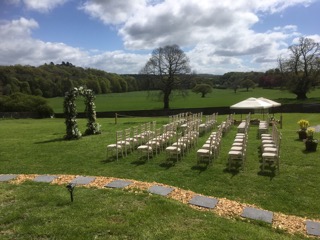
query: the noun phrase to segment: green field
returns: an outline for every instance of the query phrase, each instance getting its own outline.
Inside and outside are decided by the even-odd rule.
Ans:
[[[240,90],[236,93],[229,89],[224,90],[220,89],[214,89],[212,93],[208,94],[205,98],[202,98],[198,95],[190,91],[189,92],[187,97],[183,97],[176,93],[173,97],[170,103],[170,108],[174,109],[177,108],[192,108],[211,107],[230,106],[249,97],[263,97],[275,100],[284,103],[296,103],[295,96],[287,91],[256,88],[252,90],[246,91]],[[97,112],[112,111],[139,110],[144,110],[163,109],[163,103],[157,97],[158,92],[129,92],[127,93],[114,93],[103,95],[97,95],[95,102]],[[63,97],[60,98],[54,98],[48,99],[49,105],[53,108],[55,113],[63,113]],[[313,91],[308,94],[309,99],[308,102],[320,102],[320,89]],[[80,97],[77,101],[78,111],[83,113],[84,109],[83,101]]]
[[[305,153],[303,143],[297,140],[298,120],[303,118],[309,120],[312,125],[320,124],[320,114],[283,114],[283,120],[280,174],[261,174],[258,152],[260,140],[256,138],[257,126],[252,126],[249,131],[248,157],[245,172],[226,172],[227,153],[235,136],[236,126],[223,138],[221,153],[211,166],[197,166],[196,161],[196,149],[192,150],[182,161],[174,165],[167,163],[163,152],[148,162],[139,160],[139,154],[135,151],[119,161],[106,161],[106,145],[114,142],[116,130],[131,127],[141,123],[156,120],[159,127],[168,122],[168,118],[121,118],[116,126],[113,119],[97,119],[102,126],[102,135],[84,137],[74,141],[64,141],[65,127],[63,119],[39,119],[1,120],[0,129],[1,135],[0,144],[1,152],[0,159],[1,165],[0,174],[68,174],[92,176],[104,176],[163,183],[205,195],[228,199],[255,205],[266,210],[313,219],[320,219],[319,207],[320,203],[319,195],[320,191],[319,184],[320,164],[318,152]],[[108,211],[117,211],[118,206],[112,204],[123,201],[128,202],[127,198],[138,204],[155,205],[145,213],[155,223],[147,222],[151,229],[160,225],[165,235],[142,228],[142,232],[132,236],[128,233],[136,232],[136,227],[130,225],[130,217],[134,218],[133,222],[138,221],[139,210],[133,210],[125,203],[121,213],[121,227],[128,228],[123,236],[117,229],[117,218],[111,219],[110,231],[115,233],[112,239],[121,239],[126,236],[130,239],[165,239],[172,235],[175,228],[181,229],[181,234],[175,239],[185,239],[189,236],[205,239],[204,235],[209,226],[219,221],[217,227],[221,232],[220,239],[231,239],[235,232],[230,229],[230,235],[225,235],[225,227],[229,229],[236,228],[240,235],[234,239],[283,239],[290,238],[288,234],[276,232],[268,226],[257,224],[247,226],[242,222],[231,220],[220,220],[215,216],[206,216],[172,201],[153,197],[146,202],[147,194],[136,197],[128,193],[116,192],[109,195],[111,199],[103,200],[105,193],[101,190],[78,190],[83,198],[72,207],[63,202],[59,196],[65,193],[66,189],[60,190],[59,186],[52,188],[32,183],[19,186],[0,185],[2,207],[0,215],[6,214],[6,218],[0,218],[1,231],[12,231],[18,234],[31,234],[32,238],[46,238],[40,227],[44,218],[51,224],[55,219],[69,215],[66,219],[80,221],[87,212],[92,212],[92,219],[99,218],[98,212],[107,215],[105,207],[108,206]],[[157,212],[161,211],[163,203],[170,208],[177,208],[177,211],[170,211],[168,218],[157,219]],[[89,232],[100,232],[104,237],[106,233],[100,222],[97,226],[89,224]],[[189,213],[195,221],[204,222],[199,225],[191,224],[190,231],[186,229],[189,224],[178,219],[187,219]],[[40,205],[43,209],[43,214],[30,213],[22,214],[23,209],[33,209]],[[48,240],[60,236],[57,232],[49,230]],[[79,129],[84,131],[86,123],[85,119],[79,119]],[[63,231],[68,232],[74,225],[70,221]],[[217,233],[212,229],[207,232],[212,239]],[[206,135],[199,139],[198,147],[207,139]],[[173,225],[165,225],[167,221],[178,221]],[[57,212],[49,214],[52,205]],[[196,227],[201,228],[198,235],[194,232]],[[224,120],[225,116],[219,116],[219,122]],[[15,235],[12,239],[25,239]],[[181,211],[187,215],[176,216]],[[69,207],[78,213],[73,215]],[[85,227],[82,223],[77,231]],[[253,114],[253,118],[262,116]],[[30,224],[23,220],[32,220]],[[18,224],[18,229],[11,229]],[[319,138],[319,132],[314,137]],[[249,230],[253,235],[247,235]],[[84,204],[91,203],[92,207]],[[132,213],[127,217],[128,211]],[[281,116],[276,114],[276,119]]]
[[[75,201],[70,204],[65,188],[60,186],[28,182],[20,185],[0,184],[0,200],[1,206],[0,211],[1,215],[0,222],[0,238],[9,240],[42,239],[77,240],[100,239],[143,239],[147,240],[160,239],[250,239],[281,239],[285,240],[302,239],[302,237],[285,234],[281,231],[273,229],[260,223],[250,223],[243,221],[229,220],[210,213],[197,211],[181,203],[158,196],[141,193],[136,194],[119,190],[107,190],[76,188],[75,193]]]

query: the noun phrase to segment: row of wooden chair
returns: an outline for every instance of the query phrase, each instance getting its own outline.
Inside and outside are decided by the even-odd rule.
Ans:
[[[199,125],[199,134],[201,135],[206,133],[212,130],[214,127],[217,121],[217,119],[218,113],[214,113],[210,115],[206,115],[205,118],[205,122],[200,124]]]
[[[188,121],[186,124],[187,126],[177,133],[176,136],[175,142],[173,142],[170,146],[166,147],[165,151],[166,153],[166,160],[173,160],[178,161],[182,159],[188,151],[195,146],[196,146],[198,140],[199,134],[199,122],[197,118],[194,118],[196,119],[192,121]]]
[[[248,114],[245,121],[240,123],[245,123],[243,128],[240,133],[239,130],[239,125],[238,127],[238,131],[235,137],[232,145],[229,152],[228,153],[228,170],[230,170],[234,165],[237,169],[239,165],[239,162],[243,171],[245,167],[245,166],[247,147],[248,138],[248,134],[250,123],[250,114]]]
[[[222,133],[224,134],[228,133],[232,126],[233,126],[234,122],[234,114],[229,114],[226,118],[226,120],[221,123],[222,129]]]
[[[269,168],[273,166],[277,168],[279,173],[280,157],[280,148],[282,136],[281,132],[278,129],[276,124],[274,123],[272,126],[272,130],[271,134],[267,133],[261,134],[261,146],[260,148],[262,160],[262,172],[266,171],[265,170],[265,166],[268,164]]]
[[[209,164],[213,162],[214,159],[216,159],[220,151],[222,135],[223,129],[221,125],[219,125],[217,131],[211,133],[207,140],[202,146],[201,148],[197,150],[197,163],[199,164],[205,161],[207,161]]]
[[[158,129],[155,136],[150,137],[146,144],[138,146],[138,150],[141,154],[146,154],[148,159],[155,154],[157,155],[161,151],[165,150],[167,159],[181,160],[188,150],[193,146],[197,139],[198,135],[198,121],[197,119],[199,115],[196,114],[192,115],[180,115],[186,117],[187,121],[186,124],[180,117],[170,117],[169,124],[163,125],[163,130],[161,134],[161,129]],[[183,123],[188,127],[181,129],[181,125]],[[196,119],[192,121],[188,121],[188,120],[192,119]],[[177,118],[174,120],[172,119]]]
[[[172,144],[174,140],[177,140],[177,133],[182,124],[186,124],[186,128],[182,129],[182,133],[184,134],[184,138],[199,131],[198,125],[199,119],[202,118],[202,113],[193,114],[187,113],[183,113],[175,115],[169,116],[169,123],[162,126],[162,128],[156,128],[156,121],[141,124],[140,126],[135,126],[135,127],[117,131],[116,134],[116,138],[114,143],[107,145],[107,159],[111,154],[115,155],[117,160],[120,157],[128,156],[126,155],[136,149],[140,152],[140,157],[144,154],[149,158],[163,150],[167,147]],[[194,145],[194,140],[190,142]],[[192,138],[196,139],[195,137]]]
[[[117,161],[119,157],[119,155],[124,158],[124,154],[127,154],[127,150],[130,149],[130,145],[129,141],[125,141],[124,134],[123,130],[119,130],[121,131],[116,131],[116,138],[114,143],[107,145],[106,150],[106,157],[108,160],[109,154],[113,153],[114,156],[115,154]]]
[[[184,112],[186,113],[181,113],[174,115],[170,115],[169,118],[169,123],[173,123],[177,124],[178,128],[184,128],[187,126],[187,122],[192,122],[196,120],[197,119],[202,119],[202,112],[196,113]]]
[[[190,113],[185,117],[186,121],[178,127],[181,129],[182,133],[186,132],[186,130],[190,127],[190,123],[191,124],[197,123],[199,126],[202,121],[202,112],[199,113],[191,114]]]
[[[258,132],[258,138],[261,138],[261,134],[265,134],[269,132],[269,128],[270,120],[269,114],[267,114],[267,120],[261,120],[259,121]]]
[[[146,155],[148,161],[152,156],[157,155],[162,151],[172,142],[175,137],[177,133],[177,122],[171,122],[171,123],[163,125],[162,128],[158,128],[155,130],[155,134],[147,134],[147,138],[145,143],[138,146],[137,149],[141,158]]]
[[[237,132],[239,133],[243,133],[247,130],[246,129],[250,124],[251,117],[251,113],[248,113],[244,121],[243,119],[238,126],[237,128]]]
[[[144,144],[147,140],[149,138],[155,134],[156,122],[156,121],[151,122],[153,123],[147,122],[149,123],[144,123],[139,126],[136,126],[132,128],[128,128],[124,130],[120,130],[116,131],[116,138],[114,143],[107,145],[106,150],[106,158],[108,158],[111,154],[115,155],[117,160],[118,160],[119,156],[123,157],[134,150],[140,145]]]
[[[170,115],[169,118],[169,123],[173,123],[173,122],[178,124],[178,126],[182,125],[183,124],[187,121],[188,115],[188,113],[184,112],[186,113],[181,113],[173,115]]]

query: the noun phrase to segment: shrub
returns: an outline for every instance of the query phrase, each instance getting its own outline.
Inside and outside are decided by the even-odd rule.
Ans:
[[[15,93],[9,96],[1,96],[0,99],[0,111],[3,112],[32,112],[36,113],[42,118],[48,117],[52,116],[54,112],[52,108],[48,105],[47,100],[44,98],[39,96],[35,96],[19,93]]]

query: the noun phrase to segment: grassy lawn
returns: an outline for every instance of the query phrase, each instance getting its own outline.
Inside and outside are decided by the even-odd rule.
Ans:
[[[42,183],[26,182],[20,185],[0,184],[0,201],[1,205],[0,212],[0,239],[74,239],[78,240],[99,239],[230,239],[302,239],[302,236],[295,236],[286,234],[262,223],[254,222],[249,223],[244,221],[230,220],[223,218],[211,213],[198,211],[178,202],[160,196],[150,195],[144,192],[134,193],[114,189],[110,190],[75,188],[75,200],[72,204],[64,186]]]
[[[198,95],[190,91],[187,97],[184,98],[180,96],[174,96],[170,104],[170,108],[189,108],[212,107],[229,106],[250,97],[263,97],[286,103],[296,103],[295,95],[285,91],[256,88],[248,91],[238,90],[237,94],[230,89],[225,90],[219,89],[214,89],[212,93],[208,94],[205,98],[201,98],[199,94]],[[134,110],[142,110],[163,109],[163,103],[157,99],[157,92],[130,92],[128,93],[114,93],[103,95],[97,95],[95,102],[98,112],[109,111]],[[48,99],[50,105],[56,113],[63,113],[63,97],[59,98],[54,98]],[[308,94],[309,102],[320,102],[320,89],[313,91]],[[78,111],[80,112],[84,111],[83,99],[79,98],[77,100]]]
[[[173,165],[166,162],[164,152],[148,162],[139,160],[139,156],[135,151],[119,161],[106,161],[106,144],[114,143],[116,129],[124,129],[141,123],[156,120],[159,127],[168,122],[168,118],[121,118],[116,126],[113,119],[97,119],[102,126],[102,135],[88,136],[76,141],[65,141],[62,139],[65,133],[64,119],[41,119],[2,120],[0,125],[1,138],[0,138],[1,162],[0,174],[75,174],[75,175],[108,176],[151,182],[153,181],[191,190],[197,193],[252,204],[267,210],[305,217],[309,219],[320,219],[319,207],[320,199],[319,176],[320,176],[319,152],[304,153],[304,145],[299,140],[296,132],[298,129],[297,121],[303,118],[310,121],[311,125],[320,124],[320,114],[283,114],[283,129],[280,130],[284,134],[281,148],[280,174],[263,174],[260,171],[258,148],[260,141],[256,138],[257,127],[252,125],[249,131],[248,153],[245,171],[231,173],[226,171],[227,154],[236,133],[236,126],[222,138],[222,150],[218,159],[216,159],[212,166],[196,165],[196,148],[179,163]],[[19,231],[42,237],[41,229],[30,229],[31,225],[22,221],[28,219],[29,213],[24,214],[19,209],[46,205],[47,202],[57,208],[52,217],[49,213],[49,228],[53,232],[50,238],[58,233],[54,232],[54,219],[62,216],[68,216],[70,224],[68,228],[73,228],[72,217],[83,219],[87,210],[92,214],[92,219],[99,218],[94,211],[102,212],[106,226],[109,226],[108,221],[112,221],[105,216],[109,210],[100,206],[114,206],[108,202],[103,201],[126,202],[128,199],[136,199],[138,206],[142,201],[144,204],[159,205],[149,210],[145,214],[149,214],[152,220],[146,225],[156,222],[157,213],[163,206],[159,202],[165,202],[168,208],[176,208],[177,210],[169,213],[167,226],[164,220],[160,223],[162,231],[153,236],[159,236],[158,240],[171,235],[174,228],[169,223],[178,221],[180,223],[176,226],[179,229],[186,225],[189,227],[189,222],[181,222],[179,219],[187,219],[192,222],[190,229],[195,228],[200,221],[203,229],[199,227],[200,237],[208,231],[213,236],[215,230],[209,228],[209,226],[218,224],[215,222],[221,221],[221,232],[225,224],[229,228],[232,235],[233,228],[244,228],[241,231],[242,236],[236,239],[270,239],[276,237],[267,234],[259,238],[260,231],[265,231],[259,227],[253,230],[252,237],[246,236],[247,230],[253,227],[241,227],[243,223],[218,219],[215,216],[205,216],[169,200],[163,200],[144,194],[137,197],[128,193],[107,193],[97,190],[76,190],[85,195],[81,201],[85,202],[64,206],[56,195],[66,194],[66,189],[60,190],[61,187],[47,187],[32,183],[21,186],[9,186],[1,184],[1,204],[9,208],[15,200],[19,208],[3,220],[7,227],[19,224]],[[126,214],[129,214],[133,218],[139,218],[135,216],[140,210],[132,210],[126,203],[121,217],[121,226],[115,225],[109,230],[114,233],[114,239],[122,239],[122,236],[137,239],[129,234],[137,234],[143,239],[148,237],[153,231],[144,226],[139,233],[134,233],[134,227],[119,235],[117,227],[122,228],[129,225],[130,219]],[[37,212],[30,215],[32,220],[40,223],[46,219],[46,208],[43,215],[37,216]],[[181,236],[193,236],[194,230],[181,230]],[[86,119],[78,119],[80,130],[85,131]],[[207,139],[207,135],[200,138],[198,147]],[[96,207],[94,203],[92,208],[84,204],[97,200]],[[108,227],[100,229],[102,235],[107,234]],[[221,239],[232,239],[231,235],[221,235]],[[194,222],[186,217],[190,213],[196,219]],[[44,201],[38,194],[46,195]],[[14,196],[26,195],[25,198],[12,197]],[[181,211],[187,215],[176,216]],[[220,123],[226,116],[219,116]],[[54,193],[46,194],[46,191],[53,191]],[[117,211],[115,206],[110,211]],[[26,202],[23,199],[34,199]],[[273,230],[265,230],[274,234]],[[252,117],[262,117],[254,114]],[[158,223],[149,228],[155,228]],[[122,200],[113,199],[114,196]],[[97,230],[90,230],[92,234]],[[319,133],[314,137],[319,138]],[[81,225],[78,226],[80,229],[84,227]],[[281,117],[277,113],[276,118]],[[42,190],[31,190],[33,188]],[[107,199],[102,200],[107,195]],[[7,195],[9,200],[5,200]]]

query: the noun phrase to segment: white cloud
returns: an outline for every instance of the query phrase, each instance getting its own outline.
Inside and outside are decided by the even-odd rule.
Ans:
[[[103,1],[97,0],[89,0],[82,4],[80,8],[93,17],[97,18],[106,24],[119,24],[124,22],[134,14],[138,11],[144,7],[145,0],[132,0],[128,1],[114,0]]]
[[[26,5],[27,9],[33,10],[41,12],[47,12],[51,10],[60,5],[62,5],[69,0],[23,0],[24,4]]]
[[[39,27],[38,23],[33,19],[29,20],[25,18],[21,18],[17,20],[13,20],[10,22],[3,22],[3,23],[0,27],[0,34],[2,35],[1,39],[5,41],[7,39],[11,39],[13,40],[17,38],[17,37],[21,37],[22,38],[27,35],[28,37],[31,33],[31,30]]]
[[[0,65],[13,65],[17,64],[38,66],[42,64],[51,62],[60,63],[63,61],[67,61],[79,66],[97,68],[105,70],[109,72],[124,73],[137,73],[143,66],[143,65],[147,60],[148,55],[130,54],[120,51],[100,53],[85,51],[67,45],[63,43],[44,42],[33,38],[31,36],[32,29],[39,27],[38,23],[33,19],[20,18],[19,20],[15,20],[8,22],[4,22],[0,23],[0,37],[1,41],[0,46]]]
[[[83,66],[89,66],[94,68],[103,69],[109,72],[122,73],[138,73],[139,71],[144,65],[148,59],[149,55],[145,55],[137,54],[127,53],[123,51],[114,51],[110,52],[105,52],[100,54],[92,55],[93,56],[88,55],[81,64]]]
[[[222,1],[200,0],[110,0],[106,1],[98,0],[86,0],[80,4],[79,9],[87,14],[109,26],[115,27],[127,50],[104,52],[78,49],[63,43],[47,42],[32,38],[32,30],[41,27],[34,19],[21,18],[10,22],[0,22],[0,65],[19,64],[41,65],[45,62],[54,62],[69,61],[78,66],[99,68],[110,72],[125,73],[137,73],[145,63],[149,56],[145,54],[131,53],[141,49],[149,51],[155,48],[169,44],[177,44],[182,47],[190,58],[193,69],[200,73],[221,73],[232,71],[266,70],[276,66],[276,60],[279,54],[286,54],[288,46],[292,44],[292,40],[301,36],[296,25],[273,26],[267,31],[258,33],[253,30],[255,25],[260,22],[260,15],[268,15],[283,11],[289,7],[297,5],[309,6],[313,0],[226,0]],[[47,12],[69,0],[20,0],[29,9]],[[319,42],[320,36],[313,34],[312,38]],[[16,4],[18,0],[9,0]]]
[[[247,2],[247,6],[254,10],[256,12],[260,11],[261,12],[266,12],[273,13],[280,12],[290,7],[298,5],[302,5],[306,7],[318,0],[289,0],[291,1],[285,0],[263,0],[259,1],[251,0],[247,1],[245,0],[241,0]]]
[[[228,65],[229,72],[238,69],[250,68],[248,62],[241,59],[250,56],[252,59],[251,63],[258,63],[264,67],[272,67],[272,64],[276,65],[277,58],[284,48],[288,47],[287,41],[292,38],[298,35],[297,26],[292,25],[282,26],[263,33],[257,33],[252,30],[254,25],[259,21],[258,13],[268,14],[283,11],[286,7],[302,4],[306,6],[312,2],[308,0],[300,0],[290,1],[282,0],[260,1],[237,0],[239,1],[227,0],[220,2],[191,0],[187,1],[181,0],[166,0],[160,4],[151,6],[146,6],[146,10],[138,13],[126,21],[120,28],[119,32],[123,39],[125,47],[129,49],[152,49],[161,46],[175,43],[183,47],[193,48],[191,60],[194,66],[198,72],[210,72],[228,70],[224,68]],[[209,46],[206,51],[197,51],[204,45]]]
[[[219,56],[215,55],[214,45],[208,44],[199,44],[194,48],[186,53],[189,58],[191,62],[190,62],[192,69],[199,73],[209,73],[222,74],[229,71],[233,69],[232,71],[239,71],[244,68],[243,64],[241,59],[231,56],[225,57],[227,56]]]
[[[234,49],[252,42],[250,39],[256,35],[251,29],[259,20],[257,12],[271,12],[280,11],[289,6],[300,3],[307,4],[311,2],[310,0],[298,0],[292,1],[278,0],[264,1],[232,0],[218,1],[178,0],[167,0],[159,4],[151,6],[145,5],[145,10],[137,12],[120,26],[119,33],[122,37],[126,48],[131,49],[152,49],[161,46],[175,43],[181,46],[188,47],[192,47],[201,43],[207,43],[218,44],[222,48],[234,46]],[[293,26],[287,26],[287,28],[279,30],[282,32],[289,32],[296,31]],[[265,34],[266,39],[271,40],[268,33]],[[256,50],[263,49],[263,46],[255,48]],[[260,33],[259,38],[263,38]]]
[[[285,26],[278,26],[273,28],[274,31],[281,31],[296,32],[297,30],[297,26],[293,25],[287,25]]]
[[[257,16],[250,12],[246,11],[234,11],[229,7],[222,6],[208,2],[202,2],[194,0],[187,1],[179,0],[168,0],[160,4],[153,6],[147,6],[145,10],[138,13],[126,21],[120,29],[119,32],[123,39],[125,47],[129,49],[152,49],[156,47],[175,43],[181,46],[193,46],[200,43],[214,42],[223,40],[225,38],[229,38],[235,31],[239,31],[243,29],[247,30],[251,26],[258,21]]]
[[[313,39],[314,41],[319,43],[320,41],[320,35],[316,34],[312,35],[302,36],[297,37],[292,40],[292,44],[299,44],[300,40],[299,42],[300,37],[303,37]]]

